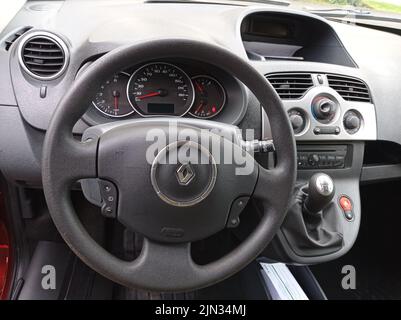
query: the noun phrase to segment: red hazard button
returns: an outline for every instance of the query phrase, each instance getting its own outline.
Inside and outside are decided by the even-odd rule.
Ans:
[[[339,201],[339,203],[341,207],[344,212],[348,212],[352,211],[352,205],[351,201],[348,197],[344,196],[342,196]]]

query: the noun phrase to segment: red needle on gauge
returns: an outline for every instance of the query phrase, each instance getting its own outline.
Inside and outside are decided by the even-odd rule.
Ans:
[[[114,101],[114,108],[116,112],[118,109],[119,99],[120,93],[117,91],[113,91]]]
[[[203,100],[199,105],[195,111],[195,114],[199,113],[202,108],[204,104]]]
[[[139,96],[136,98],[142,99],[152,97],[161,95],[161,92],[159,91],[155,92],[153,92],[140,96]]]
[[[200,90],[200,93],[204,94],[203,93],[203,87],[200,85],[202,84],[200,84],[196,81],[195,80],[195,84],[198,90],[199,92]]]

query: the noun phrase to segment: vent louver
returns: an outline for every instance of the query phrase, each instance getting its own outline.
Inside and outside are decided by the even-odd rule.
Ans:
[[[26,39],[22,44],[20,53],[21,63],[25,70],[33,77],[44,80],[48,80],[56,78],[65,70],[68,60],[66,47],[62,40],[53,35],[37,34]]]
[[[5,45],[5,50],[8,52],[14,42],[21,36],[26,32],[32,28],[30,27],[25,27],[16,31],[4,41]]]
[[[351,101],[367,102],[371,102],[371,97],[367,85],[361,80],[354,78],[344,76],[334,75],[327,75],[329,86],[340,94],[344,100]]]
[[[299,99],[313,86],[313,82],[311,74],[305,73],[278,73],[266,75],[266,77],[272,85],[282,100],[283,99]]]

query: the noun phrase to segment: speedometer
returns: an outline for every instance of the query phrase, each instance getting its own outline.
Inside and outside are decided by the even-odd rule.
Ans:
[[[166,63],[159,62],[157,63],[151,63],[143,66],[134,72],[129,81],[127,88],[127,94],[130,104],[137,112],[143,116],[165,115],[176,116],[183,116],[191,107],[194,100],[194,90],[192,82],[186,73],[176,66]]]

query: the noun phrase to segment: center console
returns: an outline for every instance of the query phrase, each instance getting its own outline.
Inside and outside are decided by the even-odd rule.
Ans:
[[[365,141],[376,140],[376,114],[370,90],[364,81],[355,77],[334,74],[297,72],[298,73],[276,72],[265,75],[281,98],[292,126],[297,145],[297,165],[298,173],[292,201],[285,220],[276,237],[265,253],[269,258],[286,263],[311,264],[333,260],[345,254],[352,246],[358,234],[361,217],[359,185],[363,159]]]
[[[297,143],[298,158],[302,160],[305,155],[306,166],[298,160],[298,169],[296,185],[293,194],[293,199],[291,203],[284,223],[272,243],[266,250],[264,255],[274,260],[286,263],[307,264],[313,264],[333,260],[343,255],[351,249],[357,237],[361,220],[361,208],[359,188],[360,178],[363,162],[364,142],[350,142],[343,141],[339,143],[329,141],[325,143]],[[330,193],[330,200],[318,209],[306,210],[308,201],[311,196],[311,182],[315,175],[328,175],[333,184],[333,189]],[[312,192],[312,197],[316,198],[316,193]]]

